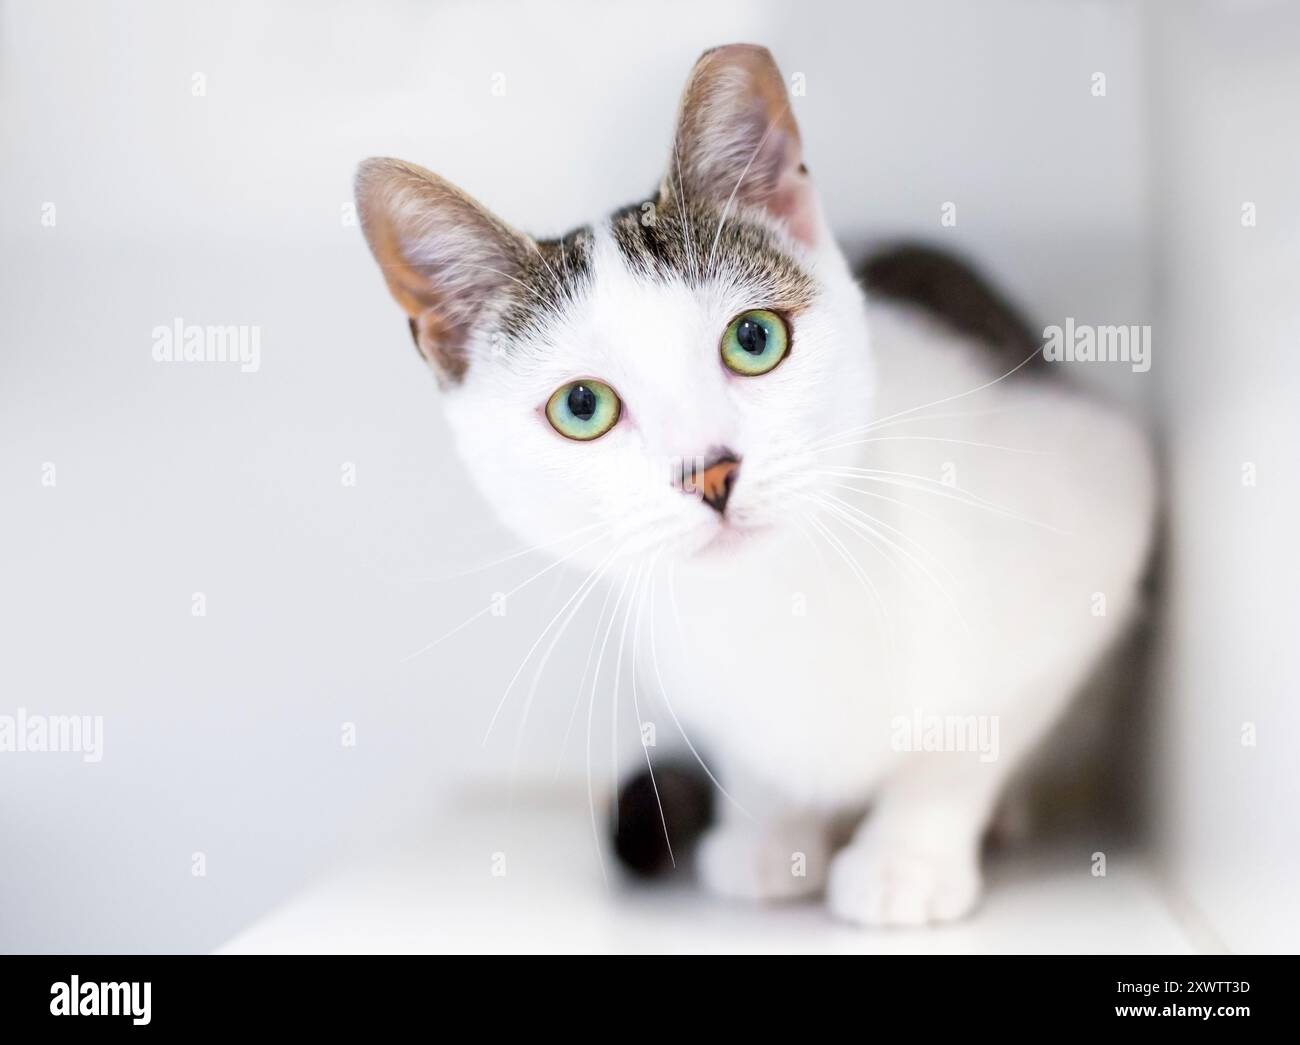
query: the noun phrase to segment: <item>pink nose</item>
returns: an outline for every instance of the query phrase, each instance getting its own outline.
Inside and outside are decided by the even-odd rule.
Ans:
[[[735,458],[728,456],[719,459],[705,468],[699,477],[699,486],[703,500],[719,514],[723,514],[728,500],[738,475],[740,464]]]

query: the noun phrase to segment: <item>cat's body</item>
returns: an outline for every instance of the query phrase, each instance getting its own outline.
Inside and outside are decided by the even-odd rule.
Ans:
[[[1133,611],[1150,532],[1153,486],[1147,447],[1135,428],[1081,396],[997,360],[986,348],[917,312],[865,300],[820,214],[779,73],[764,50],[740,45],[707,53],[687,86],[668,172],[654,198],[556,241],[536,242],[506,226],[436,176],[398,161],[368,161],[357,181],[364,230],[421,349],[439,374],[459,452],[502,519],[527,539],[588,570],[573,608],[611,584],[607,633],[628,644],[644,685],[665,695],[675,719],[713,761],[729,794],[699,856],[704,882],[722,893],[772,899],[827,888],[831,909],[853,922],[893,925],[959,917],[979,896],[978,845],[1002,786]],[[849,846],[831,860],[831,822],[871,808]]]
[[[914,311],[881,304],[870,308],[872,341],[879,368],[877,415],[898,421],[870,431],[851,456],[876,479],[844,477],[840,505],[821,517],[840,549],[809,526],[788,532],[756,554],[694,563],[675,572],[676,605],[660,594],[656,660],[676,712],[736,802],[719,800],[720,823],[701,852],[702,873],[716,890],[767,899],[816,890],[828,869],[826,839],[809,824],[872,807],[862,839],[866,866],[829,898],[848,917],[870,922],[921,921],[959,912],[973,895],[974,852],[1006,779],[1061,711],[1106,647],[1121,633],[1137,606],[1153,509],[1152,462],[1143,436],[1121,417],[1053,381],[1017,374],[959,400],[909,414],[918,406],[981,388],[1006,373],[985,346],[961,338]],[[869,828],[889,815],[891,838],[878,857]],[[749,626],[723,644],[721,622],[744,618]],[[946,909],[938,891],[946,873],[958,895]],[[874,591],[867,588],[844,556],[860,564]]]

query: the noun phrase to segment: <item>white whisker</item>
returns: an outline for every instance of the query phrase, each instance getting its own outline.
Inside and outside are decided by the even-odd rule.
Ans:
[[[886,628],[887,638],[891,653],[894,649],[894,634],[893,625],[883,600],[876,586],[857,560],[838,537],[811,512],[804,517],[843,559],[859,582],[872,597],[881,615]]]
[[[495,724],[514,686],[533,654],[567,608],[585,589],[589,591],[589,586],[597,579],[603,567],[613,560],[621,549],[615,549],[589,574],[554,616],[531,646],[507,685],[486,729],[482,743],[486,745]]]
[[[593,545],[604,539],[606,535],[602,535],[555,560],[520,584],[505,593],[504,598],[509,598],[544,575]],[[459,625],[401,659],[402,664],[411,660],[437,646],[492,610],[491,602]]]
[[[681,218],[683,237],[686,248],[686,256],[691,259],[695,279],[699,280],[701,276],[693,226],[690,217],[683,177],[681,171],[680,159],[676,134],[673,140],[673,157],[677,175],[678,187],[678,202]]]
[[[737,194],[754,161],[761,151],[764,145],[779,121],[784,117],[788,108],[788,103],[784,103],[780,110],[769,123],[744,168],[724,206],[715,235],[706,267],[708,271],[712,272],[714,258],[724,224]]]
[[[586,591],[582,594],[552,638],[550,643],[539,661],[523,705],[520,722],[517,728],[511,778],[512,784],[515,778],[523,740],[531,707],[546,666],[553,652],[569,626],[592,592],[598,586],[606,571],[608,564],[618,552],[616,551],[605,562],[590,573],[579,589],[586,585]]]
[[[925,564],[905,548],[878,531],[872,524],[888,527],[888,525],[837,497],[827,494],[816,497],[830,511],[834,512],[850,526],[870,535],[881,541],[901,555],[917,569],[940,591],[962,625],[963,629],[969,633],[970,629],[965,617],[952,594],[933,574]],[[937,560],[939,566],[948,572]]]
[[[557,758],[553,779],[557,780],[576,714],[579,709],[594,655],[601,625],[615,592],[615,586],[609,585],[606,590],[606,594],[597,617],[582,674],[576,690],[576,694]]]
[[[837,443],[827,446],[820,446],[811,452],[816,453],[826,453],[834,450],[874,443],[890,441],[929,441],[999,450],[1017,454],[1040,456],[1055,456],[1055,452],[1004,446],[997,444],[943,437],[919,435],[901,435],[899,436],[881,436]]]
[[[901,416],[895,416],[891,419],[867,422],[832,432],[826,431],[819,434],[817,439],[812,444],[814,448],[822,444],[872,432],[918,422],[928,422],[958,419],[966,419],[1004,415],[1008,409],[1004,407],[973,411],[953,411],[934,414],[924,414]]]
[[[828,482],[824,484],[835,489],[856,493],[860,495],[884,501],[915,512],[922,517],[951,531],[953,527],[944,520],[914,504],[870,490],[865,490],[861,488],[843,483]]]
[[[920,411],[962,399],[987,389],[1010,377],[1032,361],[1043,350],[1041,345],[1009,371],[976,387],[961,393],[951,395],[888,415],[860,428],[861,432],[869,431],[901,418],[907,417]]]
[[[645,743],[644,725],[639,708],[637,676],[640,642],[642,632],[641,621],[648,595],[652,589],[655,576],[655,571],[660,553],[656,553],[649,563],[646,587],[641,592],[633,634],[632,669],[631,678],[634,712],[637,721],[638,735],[645,758],[652,789],[658,808],[665,842],[672,866],[677,867],[666,822],[666,818],[658,789],[648,745]]]
[[[842,478],[856,478],[914,490],[953,500],[971,507],[980,508],[1002,516],[1064,536],[1071,536],[1068,532],[1022,515],[1012,510],[989,502],[966,490],[948,485],[926,476],[885,470],[841,466],[817,471],[821,474],[832,475]]]
[[[586,739],[586,771],[590,818],[597,855],[602,877],[608,885],[608,878],[604,863],[603,852],[600,842],[600,835],[597,823],[591,771],[591,744],[595,696],[600,677],[600,672],[611,631],[631,576],[630,565],[626,570],[621,588],[602,639],[589,693]]]
[[[901,540],[907,542],[921,554],[926,556],[955,584],[956,578],[937,557],[930,552],[913,537],[901,529],[896,527],[833,494],[823,491],[819,495],[849,511],[868,523],[895,535]],[[831,487],[853,490],[857,489],[839,484],[831,483]],[[883,499],[900,504],[906,503],[890,498]],[[943,525],[942,521],[935,518],[935,522]]]
[[[612,529],[613,524],[602,520],[578,528],[562,536],[521,549],[485,563],[449,573],[431,577],[418,577],[404,578],[409,581],[418,583],[447,581],[472,575],[523,557],[541,552],[562,544],[575,537],[599,527]]]
[[[690,739],[676,714],[660,672],[656,646],[654,602],[654,579],[652,578],[651,642],[652,664],[658,689],[675,727],[700,767],[719,792],[748,820],[756,822],[755,816],[727,791],[707,765]],[[684,643],[675,586],[675,564],[670,564],[668,576],[669,597],[679,642]]]
[[[633,604],[637,602],[642,582],[644,560],[637,562],[636,573],[625,612],[616,653],[614,679],[611,695],[611,767],[613,790],[615,797],[613,808],[614,821],[617,825],[618,809],[617,797],[619,782],[618,735],[618,722],[619,700],[623,664],[627,641],[628,632],[632,617]]]

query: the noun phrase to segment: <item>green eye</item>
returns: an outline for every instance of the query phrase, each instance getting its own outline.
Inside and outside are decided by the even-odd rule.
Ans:
[[[721,353],[724,364],[735,373],[746,376],[757,376],[773,370],[789,351],[789,331],[783,319],[775,313],[767,310],[750,310],[736,317],[727,328],[722,340]]]
[[[560,387],[551,395],[546,407],[547,418],[556,431],[567,438],[583,441],[594,440],[609,431],[618,421],[621,413],[621,402],[615,392],[605,383],[589,379],[583,379]]]

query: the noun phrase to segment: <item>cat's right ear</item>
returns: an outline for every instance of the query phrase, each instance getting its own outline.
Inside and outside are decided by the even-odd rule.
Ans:
[[[450,183],[418,166],[394,159],[376,158],[363,161],[356,174],[355,195],[362,230],[395,300],[407,314],[417,346],[444,382],[460,381],[468,366],[469,338],[483,311],[518,279],[530,242]]]
[[[661,195],[705,202],[727,215],[733,205],[747,205],[781,223],[796,240],[814,247],[824,233],[820,210],[803,157],[800,134],[782,76],[769,50],[758,45],[732,44],[706,51],[696,63],[682,96],[670,164],[661,186]]]

